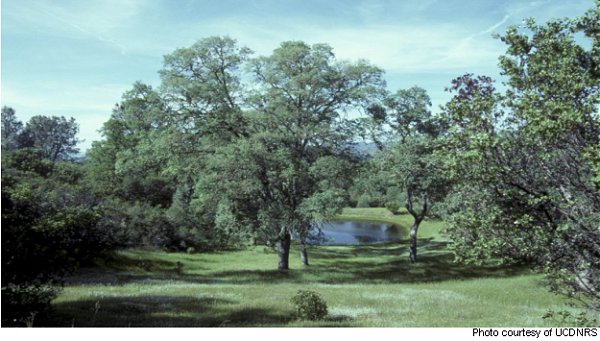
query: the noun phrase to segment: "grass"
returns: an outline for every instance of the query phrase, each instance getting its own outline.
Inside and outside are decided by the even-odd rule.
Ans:
[[[294,245],[290,258],[290,271],[280,272],[275,270],[277,259],[272,250],[260,247],[239,251],[192,254],[137,250],[120,251],[92,268],[86,269],[69,278],[63,292],[53,301],[51,315],[42,319],[36,319],[36,325],[50,326],[279,326],[398,327],[534,326],[543,327],[552,322],[541,319],[547,310],[568,310],[563,299],[547,292],[541,282],[541,277],[524,268],[488,266],[466,266],[453,263],[452,255],[447,251],[447,241],[440,236],[441,222],[423,222],[418,264],[408,264],[407,242],[361,246],[332,246],[312,247],[309,251],[311,266],[303,267],[297,250]],[[301,321],[294,318],[290,298],[300,289],[315,290],[321,294],[328,304],[330,314],[325,320],[317,322]],[[405,224],[409,216],[388,216],[382,209],[346,209],[340,218],[374,220]]]

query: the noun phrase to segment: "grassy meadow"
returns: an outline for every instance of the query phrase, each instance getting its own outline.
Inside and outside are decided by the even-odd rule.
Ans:
[[[562,298],[549,293],[542,283],[542,277],[525,268],[488,266],[467,266],[453,263],[453,258],[447,249],[447,242],[440,233],[442,222],[425,221],[420,228],[419,263],[412,265],[408,262],[408,242],[362,246],[322,246],[309,248],[310,267],[302,267],[297,248],[293,247],[288,273],[276,271],[277,258],[273,250],[261,246],[238,251],[191,254],[140,250],[124,250],[90,268],[83,269],[69,278],[62,293],[53,301],[50,316],[36,320],[36,326],[113,326],[118,327],[159,326],[218,327],[246,326],[250,327],[291,326],[388,327],[547,326],[554,323],[541,318],[547,310],[569,310]],[[300,289],[318,291],[328,303],[329,315],[325,320],[317,322],[295,320],[290,298]],[[339,219],[385,221],[408,226],[412,220],[406,215],[394,216],[384,209],[345,209]]]

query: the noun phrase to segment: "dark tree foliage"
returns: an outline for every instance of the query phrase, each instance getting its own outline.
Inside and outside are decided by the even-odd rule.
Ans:
[[[81,166],[70,162],[62,162],[52,163],[42,150],[24,148],[2,154],[2,326],[23,325],[23,319],[34,313],[43,312],[60,287],[62,276],[110,246],[109,234],[99,228],[98,223],[102,214],[96,205],[97,199],[89,194],[89,190],[81,186],[83,171]]]
[[[87,156],[85,181],[95,194],[103,198],[102,204],[105,214],[101,222],[105,229],[112,231],[117,238],[114,242],[121,246],[149,246],[172,249],[177,243],[175,228],[164,213],[171,205],[176,186],[174,178],[163,173],[166,157],[170,151],[168,146],[163,145],[163,132],[168,128],[171,113],[162,97],[148,85],[136,82],[131,89],[125,93],[122,100],[114,109],[110,119],[103,125],[102,133],[106,138],[102,141],[94,143]]]
[[[55,297],[60,288],[63,276],[114,245],[114,234],[99,223],[103,214],[99,199],[85,184],[85,169],[79,164],[69,161],[78,150],[76,134],[78,127],[73,119],[67,120],[63,117],[33,116],[24,127],[16,118],[14,110],[4,107],[2,111],[2,313],[2,326],[23,325],[36,314],[45,312],[51,299]]]
[[[76,137],[79,128],[74,118],[68,119],[61,117],[33,116],[27,123],[17,137],[17,143],[19,148],[34,148],[42,151],[44,157],[54,163],[63,160],[72,160],[74,155],[80,151],[76,146],[79,141]]]

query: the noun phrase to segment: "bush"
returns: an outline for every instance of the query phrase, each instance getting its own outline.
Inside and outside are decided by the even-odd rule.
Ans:
[[[314,321],[323,319],[327,314],[328,312],[326,303],[319,293],[312,291],[299,290],[296,295],[291,298],[291,302],[295,307],[297,317],[301,319],[310,320]]]
[[[400,207],[398,203],[394,202],[387,202],[385,205],[385,206],[392,214],[396,215],[399,213]]]
[[[358,198],[356,206],[358,208],[366,208],[370,207],[370,203],[371,199],[367,194],[363,194]]]
[[[2,301],[2,327],[21,327],[26,325],[33,324],[33,318],[39,313],[46,313],[50,305],[50,301],[54,299],[60,291],[60,287],[47,283],[38,283],[32,282],[24,284],[17,284],[9,283],[5,286],[3,285],[1,297]]]

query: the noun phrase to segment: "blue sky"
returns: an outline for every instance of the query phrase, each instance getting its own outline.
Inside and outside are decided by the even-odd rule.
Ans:
[[[61,115],[75,118],[80,125],[80,138],[85,139],[81,146],[83,151],[101,137],[97,130],[110,116],[113,107],[136,80],[158,87],[160,80],[158,74],[164,56],[177,48],[189,46],[199,39],[214,35],[228,35],[255,51],[255,55],[267,55],[283,41],[292,40],[330,44],[339,59],[355,60],[363,57],[385,70],[389,89],[394,90],[418,85],[426,89],[432,98],[434,110],[449,98],[443,90],[453,78],[466,72],[489,75],[498,79],[497,58],[505,50],[501,42],[491,37],[492,32],[503,32],[508,25],[521,23],[523,18],[532,17],[545,22],[548,18],[580,15],[595,5],[593,0],[541,0],[537,1],[465,0],[458,1],[438,0],[401,1],[281,0],[201,0],[2,0],[1,11],[1,104],[13,107],[23,122],[33,115]]]

